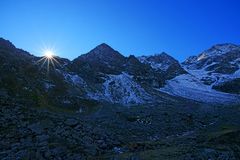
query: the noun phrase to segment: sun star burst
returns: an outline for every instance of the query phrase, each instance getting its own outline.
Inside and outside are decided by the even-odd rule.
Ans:
[[[54,55],[54,52],[50,50],[46,50],[44,53],[44,56],[49,59],[52,59]]]
[[[55,56],[56,55],[54,51],[50,49],[46,49],[41,53],[43,53],[43,57],[39,59],[36,63],[40,63],[39,64],[41,63],[41,68],[45,66],[47,67],[47,74],[48,74],[51,67],[51,65],[54,70],[55,70],[56,67],[55,66],[56,63],[58,65],[61,66],[59,62],[57,60]]]

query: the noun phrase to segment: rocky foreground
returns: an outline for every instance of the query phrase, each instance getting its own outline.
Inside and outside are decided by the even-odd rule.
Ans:
[[[240,159],[240,106],[226,106],[224,107],[203,105],[196,103],[174,105],[166,104],[152,104],[130,108],[114,105],[104,104],[99,104],[89,110],[83,110],[81,114],[76,110],[70,110],[65,108],[43,107],[30,107],[19,101],[6,97],[2,97],[0,101],[0,159],[223,159]]]

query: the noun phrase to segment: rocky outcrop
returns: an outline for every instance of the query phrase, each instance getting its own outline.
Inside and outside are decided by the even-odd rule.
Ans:
[[[148,64],[155,70],[161,72],[165,75],[166,79],[171,79],[179,75],[186,73],[186,72],[181,66],[179,62],[175,59],[167,54],[167,53],[164,52],[160,54],[157,54],[149,56],[142,56],[137,58],[143,63]]]

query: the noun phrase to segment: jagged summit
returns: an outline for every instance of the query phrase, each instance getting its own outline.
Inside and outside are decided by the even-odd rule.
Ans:
[[[102,43],[87,53],[80,56],[72,61],[72,66],[70,67],[74,68],[75,71],[82,72],[82,69],[85,68],[84,70],[88,70],[88,72],[93,72],[97,74],[100,72],[111,74],[121,73],[123,64],[125,63],[126,59],[125,57],[105,43]]]
[[[177,60],[165,52],[163,52],[159,54],[156,54],[152,56],[148,57],[151,59],[153,59],[159,62],[166,61],[166,60],[170,63],[179,62]]]
[[[168,59],[172,61],[178,61],[171,56],[165,52],[160,52],[162,53],[156,53],[151,55],[145,56],[145,55],[138,57],[140,61],[144,61],[146,59],[154,59],[156,61],[157,60],[158,61],[162,61]]]
[[[86,54],[93,54],[108,55],[106,54],[110,55],[113,54],[122,55],[117,51],[115,50],[107,44],[105,43],[103,43],[97,46],[89,52]]]
[[[206,59],[213,58],[225,55],[226,54],[230,54],[228,53],[232,54],[229,52],[234,52],[238,51],[239,53],[240,49],[240,46],[235,44],[229,43],[225,43],[221,44],[218,44],[214,45],[208,49],[199,54],[200,55],[195,56],[191,56],[184,61],[183,64],[188,64],[197,63],[198,60],[200,62],[205,60]]]
[[[114,48],[110,47],[111,46],[106,43],[102,43],[98,45],[94,48],[97,49],[95,48],[102,49],[108,49],[106,48],[111,49],[112,49]]]
[[[143,63],[151,65],[151,67],[157,70],[167,71],[171,65],[175,65],[178,64],[180,68],[181,68],[181,67],[178,61],[171,56],[164,52],[163,52],[159,54],[156,54],[148,56],[142,56],[137,58]]]
[[[235,49],[240,47],[239,45],[231,43],[223,43],[221,44],[217,44],[211,47],[213,49],[217,49],[222,51],[231,50]]]
[[[13,43],[8,40],[4,40],[6,39],[0,37],[0,44],[1,48],[4,48],[15,49],[15,46],[12,44]]]
[[[3,38],[0,38],[0,57],[1,55],[0,60],[3,56],[3,58],[9,58],[9,60],[16,59],[33,58],[33,56],[28,52],[22,49],[16,48],[14,44],[10,41]]]
[[[206,57],[215,56],[222,55],[235,50],[240,50],[240,46],[233,44],[229,43],[225,43],[223,44],[217,44],[213,46],[209,49],[206,50],[198,56],[198,60],[201,60],[201,58]]]
[[[89,52],[78,57],[77,59],[81,59],[89,61],[97,61],[108,62],[112,62],[122,60],[124,59],[124,56],[122,55],[117,51],[112,48],[107,44],[105,43],[103,43],[99,45],[93,49]]]
[[[191,56],[184,61],[183,64],[188,66],[188,68],[192,68],[199,69],[207,66],[214,62],[215,63],[224,63],[232,61],[236,58],[236,59],[239,58],[240,48],[240,46],[235,44],[227,43],[223,43],[225,44],[217,44],[199,54],[200,55],[195,56]]]
[[[151,56],[162,56],[171,57],[168,53],[164,52],[160,52],[162,53],[157,53]]]

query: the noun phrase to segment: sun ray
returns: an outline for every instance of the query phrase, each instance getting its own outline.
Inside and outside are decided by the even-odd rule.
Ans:
[[[55,71],[55,65],[53,61],[54,58],[50,59],[50,61]]]
[[[35,64],[37,64],[46,59],[47,58],[43,57],[42,58],[36,61]]]
[[[53,58],[52,60],[56,62],[56,64],[57,64],[61,67],[63,66],[56,60],[58,59]]]
[[[49,74],[49,63],[50,59],[48,57],[47,62],[47,74]]]
[[[44,61],[40,67],[40,69],[43,67],[47,60],[45,57]]]

